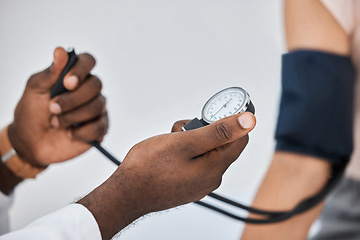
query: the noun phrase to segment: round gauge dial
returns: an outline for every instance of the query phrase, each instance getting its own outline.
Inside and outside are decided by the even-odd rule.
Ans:
[[[245,111],[246,107],[250,100],[248,93],[243,88],[237,87],[230,87],[219,92],[212,96],[207,102],[204,107],[202,111],[202,119],[208,123],[211,123],[226,117]]]

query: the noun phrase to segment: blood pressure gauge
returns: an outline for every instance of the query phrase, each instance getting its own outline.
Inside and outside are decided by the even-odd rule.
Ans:
[[[202,110],[202,119],[195,118],[191,121],[182,127],[183,131],[194,129],[205,126],[223,118],[236,114],[241,113],[247,111],[255,113],[255,108],[250,99],[250,95],[248,94],[246,90],[240,87],[231,87],[220,91],[212,96],[205,104]]]

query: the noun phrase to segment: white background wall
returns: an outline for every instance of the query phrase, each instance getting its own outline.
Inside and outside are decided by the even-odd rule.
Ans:
[[[75,1],[31,0],[0,0],[0,124],[4,125],[12,121],[12,113],[30,75],[48,66],[52,60],[52,51],[56,46],[75,47],[78,52],[88,51],[96,57],[97,65],[94,72],[100,76],[104,84],[104,93],[107,97],[110,116],[110,130],[103,145],[118,157],[123,157],[135,143],[151,136],[170,131],[173,122],[179,119],[199,117],[202,106],[213,93],[230,86],[241,86],[249,91],[255,104],[258,124],[250,136],[250,143],[242,155],[225,174],[223,183],[218,192],[245,203],[250,203],[270,160],[274,145],[273,136],[280,90],[280,56],[282,49],[282,8],[280,0],[221,0],[171,0],[107,0],[101,1],[89,0]],[[91,150],[74,160],[52,166],[35,180],[26,181],[17,188],[15,201],[11,213],[12,228],[17,229],[42,215],[55,210],[81,197],[102,182],[115,170],[115,166],[96,151]],[[191,204],[170,211],[154,214],[137,222],[135,226],[122,233],[119,239],[215,239],[236,239],[240,236],[243,224],[198,206]]]

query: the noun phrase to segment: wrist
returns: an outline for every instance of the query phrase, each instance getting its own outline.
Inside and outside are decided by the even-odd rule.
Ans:
[[[13,130],[13,124],[7,127],[0,131],[0,153],[2,156],[2,161],[5,166],[10,170],[11,170],[13,174],[22,179],[35,178],[37,174],[44,170],[45,167],[34,166],[24,159],[24,155],[18,153],[20,144],[19,143],[20,139],[16,138],[17,136]]]
[[[16,126],[14,123],[11,123],[8,128],[8,132],[7,132],[10,143],[18,155],[19,157],[33,165],[33,164],[29,162],[29,159],[33,159],[31,152],[27,147],[26,145],[19,135],[17,131]]]
[[[121,170],[119,168],[110,178],[78,202],[87,208],[93,215],[99,226],[103,240],[110,239],[116,234],[137,219],[148,212],[143,212],[138,203],[142,201],[138,191],[130,186],[130,184],[137,181]]]
[[[33,151],[31,151],[31,149],[24,141],[21,137],[21,134],[18,134],[18,132],[14,123],[13,123],[9,125],[8,132],[9,141],[20,158],[36,168],[46,168],[48,165],[39,164],[34,156]]]

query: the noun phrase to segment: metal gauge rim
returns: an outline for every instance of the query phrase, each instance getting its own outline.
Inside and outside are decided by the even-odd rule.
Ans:
[[[207,106],[216,98],[224,92],[228,91],[233,89],[234,90],[238,92],[242,92],[244,95],[245,100],[242,103],[238,110],[232,114],[232,115],[244,112],[246,111],[250,102],[250,96],[246,90],[240,87],[230,87],[225,89],[224,89],[216,93],[204,104],[201,115],[202,115],[202,119],[206,122],[210,124],[217,121],[218,120],[211,120],[207,118],[206,117],[205,111]]]

